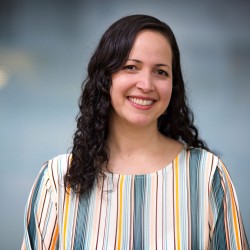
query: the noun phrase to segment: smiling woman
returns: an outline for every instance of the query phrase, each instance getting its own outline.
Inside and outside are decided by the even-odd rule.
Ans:
[[[77,121],[77,129],[74,136],[74,144],[71,154],[58,156],[48,161],[43,167],[31,191],[25,214],[25,229],[23,249],[240,249],[249,249],[239,209],[235,190],[225,165],[217,156],[210,152],[204,141],[199,138],[198,131],[193,122],[193,115],[187,104],[184,84],[181,71],[179,50],[173,33],[168,25],[151,16],[143,15],[131,15],[123,18],[111,25],[102,37],[98,46],[90,60],[88,68],[88,77],[84,82],[79,106],[80,110]]]

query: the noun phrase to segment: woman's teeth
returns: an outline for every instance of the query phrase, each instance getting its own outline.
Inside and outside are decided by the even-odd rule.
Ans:
[[[133,103],[144,106],[148,106],[152,104],[154,102],[151,100],[142,99],[138,98],[130,97],[129,98]]]

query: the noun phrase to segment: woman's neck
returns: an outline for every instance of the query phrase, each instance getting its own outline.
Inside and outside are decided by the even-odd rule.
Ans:
[[[107,142],[108,142],[108,146],[111,152],[115,149],[115,152],[123,155],[130,155],[143,150],[144,152],[151,148],[155,145],[159,145],[159,141],[160,141],[162,136],[158,130],[157,126],[143,127],[130,126],[125,124],[112,124],[109,130],[109,134]]]
[[[109,130],[109,135],[107,141],[107,145],[109,149],[110,156],[107,168],[110,171],[114,173],[127,174],[136,174],[149,173],[160,169],[168,163],[172,161],[181,150],[183,146],[182,144],[163,135],[158,130],[157,125],[148,127],[139,127],[123,124],[111,123]]]

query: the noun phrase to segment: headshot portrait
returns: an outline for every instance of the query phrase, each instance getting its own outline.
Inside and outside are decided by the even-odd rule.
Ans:
[[[248,159],[250,87],[249,83],[250,61],[250,34],[248,27],[250,3],[229,3],[222,1],[196,4],[193,0],[188,3],[169,3],[161,1],[157,3],[135,1],[126,4],[111,0],[104,4],[94,0],[83,2],[39,3],[8,3],[3,0],[0,20],[4,22],[0,43],[0,101],[2,121],[1,132],[1,181],[3,198],[0,248],[7,249],[238,249],[249,249],[250,223],[250,200],[248,196],[248,181],[250,174]]]

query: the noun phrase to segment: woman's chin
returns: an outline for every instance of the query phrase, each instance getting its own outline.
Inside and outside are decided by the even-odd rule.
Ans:
[[[137,116],[137,118],[129,121],[127,122],[132,126],[140,128],[144,128],[153,126],[157,126],[157,121],[153,121],[146,118],[142,119],[143,118],[139,119]]]

